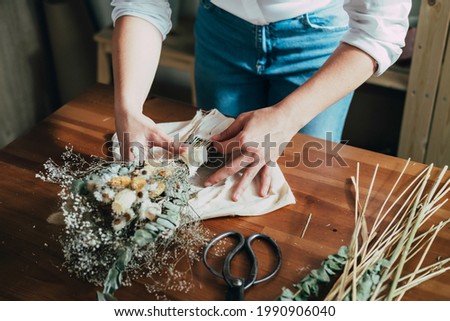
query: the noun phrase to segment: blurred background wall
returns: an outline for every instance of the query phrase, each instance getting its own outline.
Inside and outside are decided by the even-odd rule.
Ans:
[[[36,121],[40,119],[56,108],[58,101],[58,96],[49,40],[47,36],[44,12],[42,2],[33,0],[21,0],[9,1],[1,0],[0,5],[0,142],[0,147],[11,141],[34,125]]]
[[[92,39],[93,33],[111,22],[109,1],[101,0],[39,0],[0,0],[0,148],[28,130],[37,122],[95,82],[95,46]]]
[[[7,144],[30,129],[34,124],[65,103],[71,100],[96,81],[96,50],[93,38],[94,33],[111,24],[111,11],[110,0],[0,0],[0,148]],[[173,86],[179,86],[181,96],[173,98],[182,100],[190,96],[188,76],[169,70],[163,70],[158,73],[158,80],[155,84],[154,92],[169,95],[174,92]],[[177,0],[174,13],[178,16],[189,15],[194,16],[199,0]]]

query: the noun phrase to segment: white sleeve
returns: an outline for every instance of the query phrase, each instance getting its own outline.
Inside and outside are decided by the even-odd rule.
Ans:
[[[345,0],[344,7],[349,16],[349,24],[350,30],[343,36],[342,41],[358,48],[364,51],[377,61],[378,68],[374,75],[379,76],[396,61],[399,57],[405,44],[405,37],[409,26],[408,17],[411,7],[411,0]]]
[[[171,18],[171,9],[168,0],[112,0],[111,4],[113,7],[112,16],[113,24],[119,17],[127,15],[138,17],[147,21],[156,27],[161,33],[164,40],[172,26],[170,16]]]

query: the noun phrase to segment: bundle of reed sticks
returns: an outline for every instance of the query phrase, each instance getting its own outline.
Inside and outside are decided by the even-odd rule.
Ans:
[[[401,300],[407,291],[420,284],[449,270],[450,257],[427,260],[427,255],[439,232],[450,222],[450,218],[444,219],[435,225],[425,224],[447,201],[446,197],[450,190],[450,179],[444,179],[447,171],[447,165],[438,173],[436,179],[431,178],[436,174],[433,170],[433,165],[429,165],[404,188],[399,186],[404,186],[404,174],[410,164],[408,160],[386,198],[379,208],[375,210],[375,219],[370,227],[367,219],[369,214],[368,210],[372,191],[376,180],[378,165],[376,167],[366,197],[361,197],[360,176],[360,167],[358,162],[356,176],[351,178],[355,191],[355,228],[348,249],[348,258],[340,276],[326,296],[324,300]]]

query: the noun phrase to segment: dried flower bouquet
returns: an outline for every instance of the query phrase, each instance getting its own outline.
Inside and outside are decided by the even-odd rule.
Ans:
[[[64,162],[61,166],[49,159],[44,165],[45,172],[37,175],[40,179],[59,184],[62,188],[60,195],[62,202],[61,208],[65,226],[61,240],[66,266],[69,272],[98,286],[103,285],[103,292],[97,292],[98,300],[113,300],[115,291],[123,284],[129,284],[133,278],[144,277],[150,280],[146,285],[149,292],[157,292],[168,288],[185,291],[191,287],[185,278],[189,271],[179,271],[176,266],[182,258],[187,258],[190,263],[199,258],[198,251],[206,240],[207,232],[200,224],[193,211],[188,205],[190,195],[189,166],[181,160],[163,159],[139,166],[136,162],[125,163],[109,162],[96,158],[87,161],[68,148],[62,156]]]

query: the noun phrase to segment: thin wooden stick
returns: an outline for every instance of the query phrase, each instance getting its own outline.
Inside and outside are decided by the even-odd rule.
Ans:
[[[355,203],[359,206],[355,206],[355,224],[356,226],[358,210],[360,205],[360,198],[359,187],[360,169],[360,164],[358,161],[356,171],[356,182],[353,182],[355,187]]]
[[[382,221],[381,217],[382,217],[383,210],[387,203],[397,186],[404,174],[410,162],[410,158],[409,157],[406,163],[401,172],[397,178],[396,182],[393,185],[388,195],[382,205],[379,211],[373,226],[377,226],[378,219]]]
[[[421,178],[427,170],[428,169],[424,169],[403,191],[396,199],[394,202],[382,216],[380,220],[379,220],[376,225],[375,223],[373,229],[378,229],[379,225],[383,222],[387,215],[393,208],[410,189],[417,181],[421,182],[425,178]],[[398,215],[408,203],[410,199],[413,199],[413,197],[416,193],[420,186],[420,184],[418,184],[412,190],[400,209],[398,210],[397,215]]]
[[[360,203],[360,164],[357,163],[356,177],[351,177],[355,190],[355,227],[349,247],[349,257],[342,274],[324,300],[343,300],[350,295],[353,300],[357,300],[357,288],[358,284],[366,271],[385,258],[390,261],[390,266],[383,270],[379,282],[371,295],[370,300],[393,299],[400,300],[406,291],[419,284],[450,269],[450,267],[442,267],[450,261],[449,259],[423,267],[427,255],[438,234],[450,220],[442,221],[437,226],[433,226],[426,231],[418,234],[419,228],[439,210],[448,201],[444,198],[450,191],[450,179],[439,187],[447,170],[447,166],[442,170],[428,193],[425,192],[433,170],[433,165],[428,166],[417,175],[400,194],[386,210],[387,204],[397,189],[400,182],[406,171],[410,160],[403,168],[378,212],[369,232],[366,219],[368,207],[375,181],[378,165],[376,167],[364,203]],[[420,258],[412,273],[402,275],[405,264],[412,259],[420,253]],[[400,207],[380,234],[378,230],[384,220],[396,205],[402,202]],[[407,282],[403,286],[398,286],[399,282]],[[406,195],[406,199],[402,201]]]
[[[443,268],[449,268],[447,267],[442,267],[448,263],[450,263],[450,258],[446,258],[446,259],[439,261],[438,261],[411,273],[400,278],[400,282],[404,282],[404,281],[412,276],[419,274],[423,275],[427,274],[427,272],[435,270],[437,271]]]
[[[366,198],[363,210],[361,214],[363,219],[362,223],[362,231],[361,235],[362,239],[362,247],[361,245],[362,250],[361,257],[365,257],[367,250],[368,247],[370,243],[369,240],[376,234],[374,234],[372,229],[369,237],[366,215],[367,208],[376,178],[377,173],[378,171],[379,165],[377,164],[375,168],[371,183],[369,189],[368,194]]]
[[[419,204],[420,199],[426,186],[427,181],[430,176],[433,165],[430,165],[428,169],[427,173],[416,198],[416,202],[413,206],[413,210],[405,228],[404,238],[402,235],[401,243],[406,239],[407,235],[410,231],[411,227],[413,232],[417,231],[418,226],[418,222],[420,222],[421,216],[422,211],[419,211],[419,216],[414,224],[413,219],[414,215],[415,216],[417,208]],[[392,300],[395,290],[398,284],[399,279],[404,266],[405,260],[408,254],[413,238],[414,237],[409,237],[404,249],[401,254],[400,259],[397,270],[387,297],[387,300]],[[397,259],[397,254],[400,254],[400,252],[394,252],[394,260]],[[393,263],[393,260],[390,261]]]
[[[352,291],[352,300],[355,301],[357,300],[357,284],[358,282],[356,273],[357,269],[358,251],[358,237],[355,238],[354,253],[353,260],[353,264]],[[364,219],[362,219],[362,223],[361,226],[365,225],[364,224]],[[361,217],[362,218],[364,217],[364,213]],[[341,300],[343,299],[342,297]]]
[[[406,215],[414,203],[414,198],[420,186],[420,182],[422,182],[424,178],[417,184],[410,193],[405,201],[401,207],[394,216],[389,223],[373,246],[377,246],[377,243],[382,241],[386,236],[396,230],[395,226],[401,229],[403,218],[406,222]],[[372,228],[378,229],[380,224],[384,220],[388,213],[393,207],[403,196],[406,190],[409,190],[412,185],[412,182],[406,189],[395,201],[391,206],[384,214],[382,218],[377,225]],[[417,182],[416,178],[413,182]],[[422,175],[423,171],[420,175]]]
[[[435,231],[431,237],[427,242],[427,246],[423,252],[423,253],[413,273],[410,274],[410,278],[408,279],[407,283],[410,283],[414,278],[417,274],[421,267],[423,263],[425,258],[429,251],[431,246],[433,243],[439,231],[445,226],[444,222],[440,222],[436,228]],[[404,293],[403,293],[399,295],[397,299],[399,300],[403,297]],[[412,257],[416,254],[414,254],[410,257]]]
[[[307,219],[307,221],[303,230],[302,235],[301,233],[301,238],[303,238],[310,222],[312,215],[312,213],[310,213]]]
[[[391,265],[390,263],[390,267],[386,268],[381,277],[381,279],[377,286],[373,292],[371,299],[374,299],[378,294],[382,285],[389,279],[389,276],[394,268],[391,268],[396,260],[403,250],[404,242],[406,238],[409,231],[408,223],[412,222],[414,217],[414,204],[421,198],[419,194],[420,192],[420,187],[424,185],[427,181],[427,177],[425,175],[420,181],[418,185],[413,188],[413,193],[410,194],[407,199],[408,203],[411,198],[411,202],[406,209],[404,213],[409,213],[407,217],[408,217],[405,223],[401,225],[404,228],[400,229],[403,231],[400,241],[396,241],[396,245],[392,253],[389,254]],[[406,202],[405,202],[396,216],[402,214],[406,204]],[[427,168],[419,175],[421,176],[425,173],[429,172],[429,168]],[[403,192],[396,201],[396,202],[403,196]],[[412,182],[408,187],[408,189],[412,186]],[[417,182],[417,178],[412,181]],[[383,234],[389,230],[387,228]],[[388,211],[392,208],[393,204]]]
[[[338,293],[338,298],[344,297],[343,296],[343,294],[345,290],[346,280],[346,279],[349,274],[350,267],[351,265],[352,259],[357,259],[353,256],[352,258],[352,254],[354,252],[354,247],[355,239],[357,239],[359,234],[359,229],[360,227],[358,217],[358,207],[355,207],[355,228],[352,236],[352,240],[349,247],[349,256],[346,263],[342,274],[338,281],[340,281],[338,288],[339,288]],[[355,190],[359,190],[359,186],[357,185],[359,181],[359,163],[357,163],[357,170]],[[354,256],[356,253],[353,254]],[[358,194],[359,196],[359,191]]]
[[[442,269],[433,272],[422,277],[414,280],[413,282],[409,283],[408,283],[397,289],[396,290],[393,296],[397,296],[402,293],[403,293],[420,284],[426,281],[444,273],[449,270],[450,270],[450,266]]]
[[[439,192],[437,193],[436,198],[440,198],[441,196],[445,196],[448,192],[450,188],[450,179],[448,179],[441,188]]]

